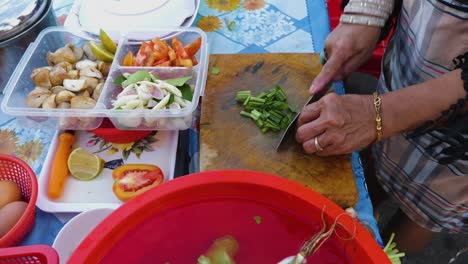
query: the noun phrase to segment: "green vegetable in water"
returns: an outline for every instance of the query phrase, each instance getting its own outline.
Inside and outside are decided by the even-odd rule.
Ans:
[[[261,224],[262,223],[262,219],[261,216],[255,216],[254,219],[257,224]]]
[[[286,95],[279,85],[278,85],[266,92],[262,92],[257,96],[252,96],[251,91],[239,91],[236,95],[236,100],[244,106],[244,110],[240,112],[241,116],[251,118],[261,130],[263,134],[270,130],[277,132],[286,129],[292,121],[294,116],[296,113],[286,101],[287,101]]]
[[[392,233],[390,238],[387,244],[384,249],[385,254],[386,253],[390,260],[392,264],[401,264],[401,257],[402,259],[405,255],[405,253],[399,251],[396,247],[396,243],[394,242],[393,241],[395,235],[396,234]]]
[[[208,250],[202,255],[198,259],[198,264],[235,264],[234,257],[238,251],[239,247],[238,243],[234,237],[230,236],[224,236],[224,237],[216,239]]]

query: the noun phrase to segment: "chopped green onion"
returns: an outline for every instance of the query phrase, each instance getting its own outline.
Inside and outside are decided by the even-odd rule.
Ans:
[[[262,92],[257,96],[253,96],[250,90],[238,91],[236,94],[236,101],[243,104],[244,111],[241,111],[241,115],[252,119],[259,128],[260,128],[263,134],[271,130],[276,132],[287,128],[293,119],[293,115],[295,112],[286,101],[286,95],[283,90],[278,85],[269,90]]]

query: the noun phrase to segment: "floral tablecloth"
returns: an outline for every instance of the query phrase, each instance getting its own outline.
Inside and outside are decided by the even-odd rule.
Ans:
[[[195,24],[208,34],[210,53],[258,53],[281,52],[318,52],[323,49],[324,41],[329,31],[328,15],[325,0],[272,0],[268,1],[260,0],[202,0]],[[0,112],[0,153],[14,155],[26,161],[38,175],[55,131],[26,129],[19,124],[16,119]],[[74,214],[49,214],[37,209],[36,225],[33,231],[22,244],[52,244],[57,234],[63,226]],[[371,205],[358,155],[354,153],[351,158],[359,193],[359,201],[355,208],[359,215],[360,220],[370,226],[377,235],[376,239],[381,245],[381,240],[372,214],[373,210]],[[189,169],[193,172],[198,170],[198,124],[196,123],[189,131],[188,154],[191,160]],[[55,0],[54,9],[59,20],[62,24],[71,7],[73,0]],[[335,85],[338,93],[343,93],[342,85],[339,83]],[[0,101],[4,97],[0,94]]]

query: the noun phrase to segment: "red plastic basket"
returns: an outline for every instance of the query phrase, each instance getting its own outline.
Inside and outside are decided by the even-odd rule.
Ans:
[[[54,264],[59,263],[59,258],[56,252],[52,247],[45,245],[36,245],[32,246],[27,246],[7,248],[0,248],[0,263],[23,264]]]
[[[94,263],[190,263],[189,259],[196,259],[210,244],[214,238],[229,234],[239,239],[240,248],[244,248],[244,255],[237,258],[238,263],[278,263],[273,261],[257,261],[261,259],[278,260],[289,255],[299,249],[302,243],[320,229],[321,213],[325,206],[325,220],[330,223],[340,214],[345,214],[343,209],[326,198],[306,187],[283,178],[262,173],[247,171],[210,171],[178,178],[147,191],[124,204],[105,219],[82,241],[69,260],[69,264]],[[378,244],[361,225],[345,217],[341,223],[346,230],[356,229],[354,240],[342,240],[335,237],[326,243],[334,244],[351,263],[377,263],[382,264],[391,263]],[[328,263],[345,263],[323,250],[317,252],[316,259],[329,259]],[[263,219],[261,225],[253,220],[254,215],[261,215]],[[278,210],[282,212],[268,216],[272,210]]]
[[[38,188],[37,179],[35,174],[29,166],[24,161],[9,155],[0,154],[0,180],[9,180],[15,182],[20,186],[22,195],[22,200],[29,203],[24,213],[15,226],[4,236],[0,238],[0,247],[11,247],[19,244],[32,229],[35,222],[35,206],[37,198]]]

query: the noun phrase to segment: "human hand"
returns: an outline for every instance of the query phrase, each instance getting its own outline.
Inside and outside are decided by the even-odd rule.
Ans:
[[[372,54],[380,36],[381,29],[377,27],[354,24],[339,24],[335,30],[333,30],[327,38],[325,44],[325,49],[327,56],[327,61],[319,75],[314,80],[309,90],[310,94],[315,94],[321,91],[329,82],[342,80],[344,78],[349,74],[359,68]]]
[[[321,156],[344,154],[350,153],[355,150],[360,149],[367,146],[377,138],[375,119],[376,115],[373,103],[373,97],[366,95],[345,95],[341,96],[331,93],[326,95],[318,101],[305,107],[298,118],[296,137],[296,141],[302,145],[305,152],[309,154],[315,153]],[[315,140],[316,136],[319,149],[317,149]]]

